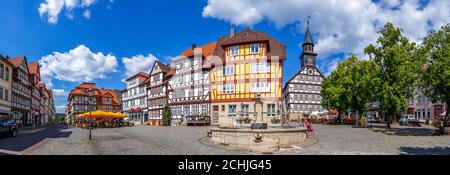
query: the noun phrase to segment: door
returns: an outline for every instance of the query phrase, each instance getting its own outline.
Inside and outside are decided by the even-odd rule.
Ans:
[[[213,113],[212,120],[213,124],[217,125],[219,120],[219,106],[215,105],[213,107]]]

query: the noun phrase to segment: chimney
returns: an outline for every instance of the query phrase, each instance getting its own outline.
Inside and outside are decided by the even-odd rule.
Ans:
[[[236,32],[237,34],[236,29],[237,28],[231,28],[230,31],[230,38],[234,37],[235,35],[236,37]]]
[[[194,49],[198,47],[197,46],[196,44],[192,44],[192,50],[196,50]]]

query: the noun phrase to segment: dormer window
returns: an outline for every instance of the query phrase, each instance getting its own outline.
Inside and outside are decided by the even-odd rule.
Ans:
[[[260,48],[259,44],[251,44],[250,47],[250,54],[253,54],[260,53]]]

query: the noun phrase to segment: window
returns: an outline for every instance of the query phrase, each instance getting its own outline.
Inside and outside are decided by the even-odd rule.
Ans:
[[[186,116],[190,115],[190,106],[188,105],[186,105],[184,106],[183,115]]]
[[[267,116],[272,117],[276,116],[275,115],[275,104],[268,104],[267,107],[268,112],[267,110]]]
[[[204,95],[203,89],[199,89],[198,92],[198,96],[201,97]]]
[[[208,106],[206,105],[202,105],[202,110],[201,108],[202,114],[207,114],[207,110]]]
[[[249,105],[247,104],[243,104],[241,105],[242,111],[242,115],[247,116],[249,115]]]
[[[235,91],[235,85],[233,84],[225,84],[227,85],[223,85],[222,88],[222,93],[226,94],[229,93],[234,93]]]
[[[4,79],[4,65],[2,64],[0,64],[0,77]]]
[[[236,115],[236,105],[229,105],[229,112],[228,110],[229,115],[234,116]]]
[[[239,46],[234,46],[232,47],[231,47],[230,51],[230,55],[233,56],[238,56],[240,51],[239,50]]]
[[[252,63],[250,66],[250,73],[254,74],[255,73],[269,73],[270,71],[270,63],[264,62],[266,63]]]
[[[199,105],[194,105],[192,106],[193,110],[192,108],[193,112],[193,115],[198,115],[199,113]]]
[[[190,90],[189,91],[189,97],[194,97],[194,90],[192,89]]]
[[[251,44],[250,47],[250,54],[253,54],[261,52],[260,51],[259,44]]]
[[[229,65],[224,67],[223,68],[223,75],[225,76],[230,75],[234,75],[234,65]]]
[[[3,92],[3,88],[0,87],[0,99],[4,99]]]
[[[9,77],[10,77],[9,73],[9,69],[10,68],[6,67],[5,74],[5,80],[8,81],[9,81]]]
[[[269,83],[265,82],[261,82],[257,83],[252,83],[250,86],[250,92],[269,92],[270,90]]]
[[[221,106],[222,112],[225,112],[225,105],[223,105]]]

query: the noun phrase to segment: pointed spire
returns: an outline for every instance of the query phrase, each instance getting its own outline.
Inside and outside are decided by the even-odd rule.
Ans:
[[[314,45],[311,34],[309,24],[310,24],[310,20],[311,16],[308,16],[307,24],[307,28],[304,40],[303,45],[310,44]]]

